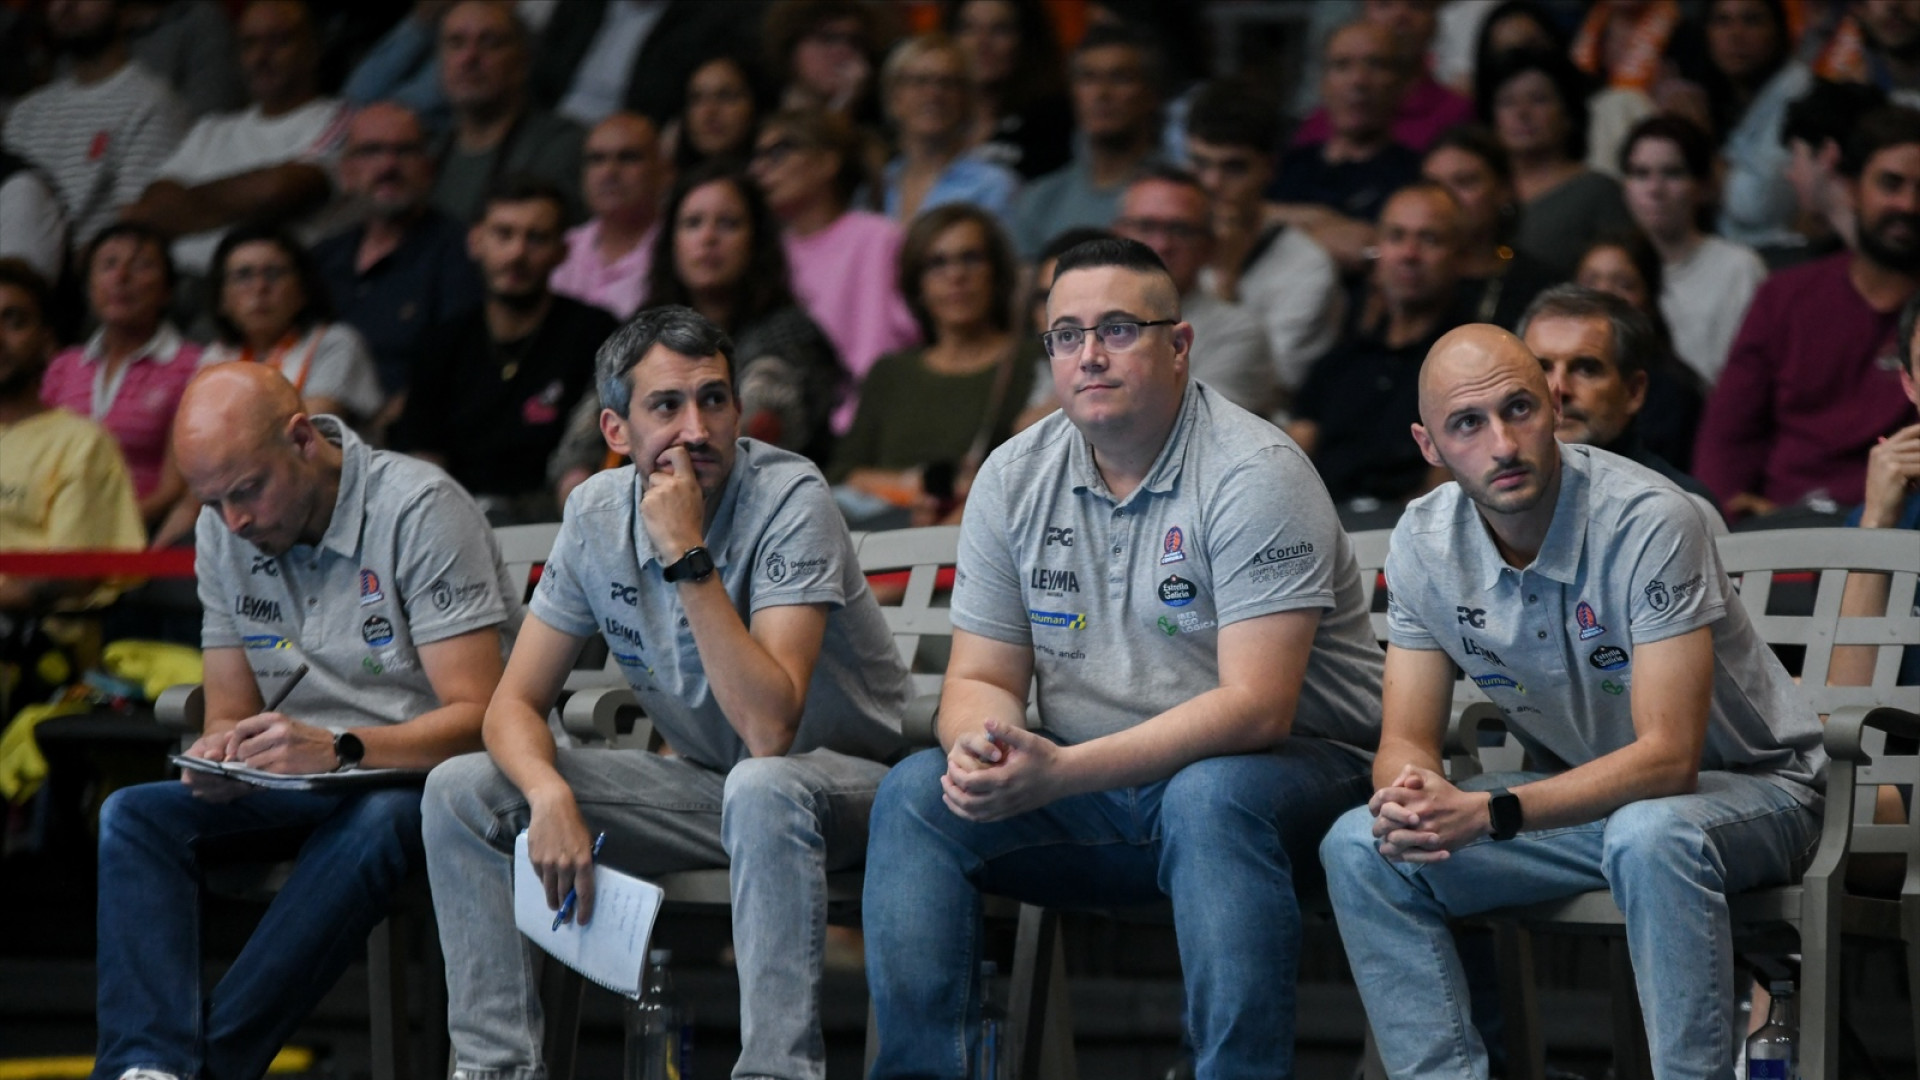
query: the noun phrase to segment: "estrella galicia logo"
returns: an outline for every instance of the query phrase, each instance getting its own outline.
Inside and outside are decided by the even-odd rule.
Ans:
[[[1670,604],[1670,595],[1664,582],[1658,579],[1654,579],[1645,587],[1644,594],[1655,612],[1664,612]]]
[[[375,614],[363,622],[362,631],[363,640],[371,647],[383,647],[392,643],[394,636],[392,623],[384,617]]]
[[[1049,525],[1045,529],[1043,548],[1057,544],[1064,547],[1073,547],[1074,527],[1057,527]]]
[[[617,581],[610,581],[610,599],[619,600],[630,607],[637,606],[637,586],[626,585]]]
[[[782,582],[787,575],[787,562],[779,552],[769,553],[763,563],[763,569],[769,580],[775,583]]]
[[[278,558],[270,556],[257,555],[252,558],[249,575],[258,575],[263,573],[271,577],[279,577]]]
[[[1081,630],[1086,628],[1087,622],[1085,613],[1070,613],[1045,611],[1037,609],[1029,609],[1029,620],[1032,625],[1071,630]]]
[[[276,635],[245,635],[243,639],[243,648],[250,650],[286,650],[292,648],[292,640]]]
[[[1580,640],[1587,640],[1605,633],[1605,627],[1600,624],[1594,611],[1590,604],[1583,600],[1576,605],[1575,614],[1576,621],[1580,628],[1578,635]]]
[[[1521,693],[1525,692],[1524,688],[1512,678],[1506,675],[1494,673],[1472,676],[1472,681],[1479,687],[1483,689],[1502,688],[1515,690]]]
[[[1475,629],[1486,629],[1485,609],[1476,609],[1458,605],[1456,609],[1458,624],[1467,625]]]
[[[1184,534],[1181,528],[1177,526],[1171,526],[1166,532],[1163,539],[1163,553],[1159,561],[1162,565],[1183,561],[1187,558],[1184,548]]]
[[[363,568],[360,572],[360,605],[365,606],[384,599],[384,595],[381,590],[379,578],[375,572],[369,569]]]
[[[1589,657],[1589,663],[1598,670],[1613,671],[1625,667],[1629,662],[1629,656],[1624,650],[1612,645],[1602,645],[1593,650]]]
[[[1197,591],[1194,583],[1173,575],[1162,581],[1158,588],[1160,598],[1165,605],[1172,607],[1183,607],[1193,602]]]

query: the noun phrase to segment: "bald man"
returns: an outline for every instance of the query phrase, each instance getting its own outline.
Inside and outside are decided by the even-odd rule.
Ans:
[[[617,112],[598,123],[588,135],[583,152],[581,189],[592,219],[566,233],[567,257],[551,276],[550,286],[554,292],[603,308],[623,320],[631,317],[645,297],[660,207],[663,173],[653,121],[635,113]]]
[[[293,388],[272,367],[237,363],[210,367],[189,383],[175,421],[173,452],[193,496],[202,502],[196,549],[205,669],[205,725],[190,754],[278,773],[321,774],[364,768],[426,769],[455,754],[480,749],[481,717],[503,669],[503,652],[522,610],[479,508],[444,473],[415,459],[370,449],[333,416],[305,416]],[[275,1053],[362,948],[367,933],[387,914],[392,894],[422,860],[419,786],[356,787],[340,792],[272,790],[188,771],[177,781],[127,787],[106,800],[100,819],[98,934],[98,1080],[262,1076]],[[212,989],[200,986],[200,858],[207,847],[269,858],[298,853],[294,869],[235,963]]]
[[[1428,462],[1457,478],[1411,505],[1395,530],[1387,565],[1389,631],[1381,744],[1373,766],[1376,794],[1337,823],[1320,846],[1340,929],[1390,1076],[1487,1077],[1487,1052],[1469,1017],[1467,984],[1446,927],[1449,918],[1608,888],[1623,910],[1656,1076],[1728,1076],[1738,1036],[1726,894],[1795,879],[1818,834],[1824,761],[1819,722],[1732,595],[1703,508],[1654,472],[1601,449],[1555,443],[1557,411],[1538,359],[1505,330],[1479,323],[1454,330],[1437,341],[1421,371],[1415,441]],[[1441,753],[1457,666],[1488,694],[1544,771],[1482,775],[1459,789],[1443,778]],[[1408,1001],[1420,1001],[1419,1023],[1405,1022]]]

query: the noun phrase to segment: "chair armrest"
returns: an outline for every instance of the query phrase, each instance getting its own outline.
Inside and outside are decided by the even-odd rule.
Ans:
[[[572,736],[603,745],[612,745],[620,736],[618,730],[618,717],[622,709],[640,710],[639,702],[631,690],[625,687],[593,687],[576,691],[570,695],[562,709],[562,727]],[[634,732],[626,740],[639,745],[647,745],[651,735],[651,725],[643,718],[636,720]]]
[[[1443,746],[1443,756],[1450,765],[1450,780],[1456,785],[1482,772],[1479,735],[1484,728],[1491,727],[1503,732],[1507,730],[1505,715],[1493,704],[1483,701],[1469,704],[1450,720]]]
[[[199,684],[177,684],[164,689],[154,702],[154,715],[159,725],[188,733],[198,733],[203,730],[205,705],[203,685]]]
[[[938,744],[937,727],[937,716],[940,699],[939,693],[918,695],[909,700],[902,715],[902,733],[909,746],[916,748],[930,747]]]
[[[1863,730],[1868,727],[1912,739],[1920,739],[1920,715],[1888,706],[1846,706],[1831,712],[1824,728],[1824,745],[1830,757],[1860,762],[1869,760],[1861,745]]]

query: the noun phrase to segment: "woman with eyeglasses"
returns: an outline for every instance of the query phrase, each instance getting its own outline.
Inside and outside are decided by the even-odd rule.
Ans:
[[[900,287],[929,344],[884,355],[869,372],[852,427],[837,446],[829,476],[839,487],[840,501],[852,519],[871,525],[887,519],[889,509],[905,510],[914,525],[957,521],[973,476],[988,453],[1008,437],[1030,394],[1040,350],[1036,339],[1020,333],[1014,298],[1019,268],[1008,239],[993,217],[980,207],[956,202],[927,211],[911,224],[900,254]]]
[[[359,334],[346,324],[331,322],[326,289],[309,254],[283,229],[252,224],[234,229],[223,238],[214,256],[209,289],[219,340],[203,354],[202,367],[229,361],[261,362],[274,366],[293,384],[307,413],[339,415],[357,425],[379,413],[385,399],[369,353]]]
[[[978,159],[967,151],[973,92],[966,54],[945,35],[933,34],[906,40],[888,57],[881,76],[886,109],[898,142],[899,154],[885,167],[881,192],[884,212],[896,221],[911,222],[920,212],[950,203],[972,203],[1005,222],[1020,180],[1010,169]]]
[[[817,109],[779,112],[767,120],[757,136],[751,173],[782,226],[793,292],[832,341],[846,369],[858,382],[881,355],[919,342],[921,332],[898,289],[896,271],[902,234],[899,226],[882,215],[852,208],[853,197],[866,178],[861,140],[845,117]],[[854,415],[851,398],[835,415],[835,431],[844,431]]]
[[[176,279],[167,237],[148,226],[121,222],[103,229],[88,245],[81,262],[90,310],[100,326],[84,345],[68,348],[54,357],[42,381],[42,401],[91,418],[105,426],[119,444],[133,482],[141,516],[158,547],[191,532],[192,513],[179,522],[170,513],[184,501],[197,511],[173,462],[169,436],[180,397],[198,365],[202,347],[183,338],[166,317]]]

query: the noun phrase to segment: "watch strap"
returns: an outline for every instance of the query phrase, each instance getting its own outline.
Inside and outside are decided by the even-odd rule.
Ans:
[[[670,583],[676,583],[687,580],[701,581],[710,576],[715,569],[713,561],[707,548],[703,546],[695,546],[684,552],[680,559],[663,568],[663,579]]]
[[[1523,826],[1523,814],[1519,797],[1504,787],[1490,791],[1489,815],[1491,839],[1498,841],[1510,840],[1520,832]]]

